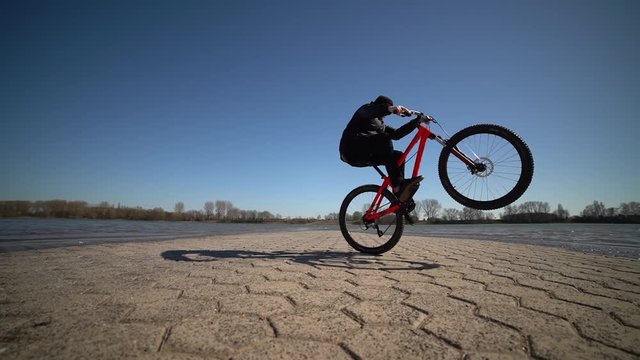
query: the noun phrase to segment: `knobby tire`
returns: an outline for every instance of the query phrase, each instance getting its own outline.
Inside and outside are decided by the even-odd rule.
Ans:
[[[438,166],[440,180],[445,190],[454,200],[463,205],[477,210],[491,210],[504,207],[514,202],[526,191],[532,180],[534,168],[534,161],[528,145],[516,134],[510,130],[498,125],[482,124],[468,127],[454,134],[447,142],[440,155]],[[477,155],[483,160],[478,160],[491,165],[491,172],[472,175],[469,169],[465,175],[466,165],[452,154],[452,150],[456,147],[471,157]],[[499,153],[506,151],[514,152],[510,157]],[[496,194],[488,186],[493,183]],[[455,165],[461,168],[454,170]],[[500,186],[494,186],[498,182]]]
[[[373,199],[381,186],[372,184],[361,186],[351,191],[344,199],[341,206],[339,216],[339,223],[341,231],[345,239],[351,247],[360,252],[370,254],[380,254],[391,250],[399,241],[404,229],[404,221],[403,216],[399,211],[391,215],[386,219],[395,222],[392,234],[388,239],[383,239],[376,234],[376,229],[370,225],[368,229],[364,229],[365,225],[362,216],[358,215],[355,220],[352,216],[355,211],[361,211],[360,208],[350,210],[350,206],[355,199],[369,198]],[[383,203],[390,205],[397,200],[387,188],[383,192]],[[370,240],[373,244],[366,243],[365,239]],[[381,224],[380,226],[384,228],[388,224]]]

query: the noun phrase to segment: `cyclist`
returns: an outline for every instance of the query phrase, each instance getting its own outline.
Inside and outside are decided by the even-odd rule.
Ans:
[[[372,102],[363,105],[356,111],[343,132],[340,143],[340,149],[341,160],[353,166],[362,167],[377,165],[384,165],[391,181],[394,193],[401,202],[405,202],[411,198],[417,189],[418,183],[424,179],[421,175],[410,179],[404,179],[404,163],[398,166],[398,161],[403,153],[393,149],[392,140],[399,140],[413,131],[420,123],[420,119],[414,119],[397,129],[384,124],[384,117],[393,113],[401,116],[410,115],[410,111],[402,105],[394,105],[392,100],[388,97],[380,95]]]

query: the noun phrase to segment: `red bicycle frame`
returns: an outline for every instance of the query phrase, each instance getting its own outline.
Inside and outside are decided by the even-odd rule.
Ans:
[[[398,162],[398,166],[402,165],[415,145],[419,142],[416,158],[413,169],[412,177],[418,176],[419,171],[423,155],[426,145],[428,139],[433,139],[445,147],[447,141],[440,136],[434,133],[423,123],[418,128],[418,132],[412,140]],[[389,214],[394,213],[402,208],[402,204],[398,203],[394,204],[382,212],[377,212],[384,198],[383,191],[392,184],[389,177],[380,172],[383,178],[383,182],[378,191],[370,207],[366,212],[364,217],[365,221],[373,221]],[[455,146],[451,153],[472,169],[475,164],[473,160],[463,153]]]

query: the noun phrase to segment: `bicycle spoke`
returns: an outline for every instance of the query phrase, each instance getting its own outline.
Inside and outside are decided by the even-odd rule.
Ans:
[[[347,220],[347,227],[349,234],[353,240],[362,246],[369,248],[375,248],[387,243],[396,231],[396,214],[394,213],[375,220],[371,222],[365,222],[364,216],[375,202],[377,193],[372,191],[362,193],[353,198],[348,206],[345,216]],[[380,213],[388,209],[392,204],[390,200],[385,197],[378,207],[373,212]]]
[[[486,201],[501,197],[508,193],[514,184],[518,182],[522,172],[521,157],[510,142],[499,136],[487,133],[481,133],[464,138],[457,146],[467,148],[474,156],[477,163],[485,165],[478,172],[472,173],[467,165],[451,154],[447,163],[448,176],[451,184],[458,192],[471,199]]]

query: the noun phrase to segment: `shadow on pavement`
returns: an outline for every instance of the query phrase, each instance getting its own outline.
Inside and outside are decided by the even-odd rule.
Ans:
[[[169,250],[160,254],[166,260],[196,262],[208,262],[226,259],[242,259],[255,260],[259,259],[274,260],[282,260],[311,266],[340,268],[345,269],[363,269],[391,271],[396,270],[420,270],[437,268],[441,265],[411,260],[396,259],[350,252],[320,251],[297,252],[289,251],[270,251],[228,250]]]

